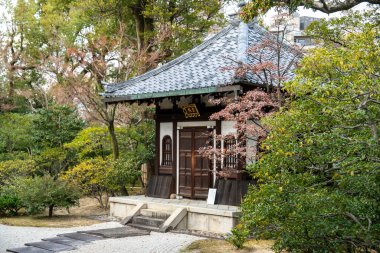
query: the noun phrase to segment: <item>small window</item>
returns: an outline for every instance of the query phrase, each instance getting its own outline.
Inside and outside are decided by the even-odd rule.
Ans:
[[[169,166],[173,165],[172,164],[172,140],[170,136],[164,136],[163,140],[162,141],[162,165]]]
[[[302,31],[306,29],[305,24],[306,23],[302,22],[300,24],[300,30]]]
[[[224,147],[226,151],[226,155],[224,159],[224,167],[230,169],[238,169],[238,161],[236,152],[232,149],[235,149],[236,145],[236,139],[234,138],[228,138],[224,140]]]

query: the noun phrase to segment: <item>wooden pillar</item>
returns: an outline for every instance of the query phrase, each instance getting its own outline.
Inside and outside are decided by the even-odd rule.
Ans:
[[[155,162],[154,175],[158,175],[159,171],[160,161],[160,150],[161,146],[160,139],[160,121],[158,117],[157,117],[159,109],[159,105],[157,103],[156,106],[156,120],[155,118],[156,128],[155,144],[156,150],[155,148],[155,153],[156,157]]]
[[[178,176],[177,173],[177,159],[179,159],[177,156],[177,149],[180,147],[177,147],[177,122],[175,119],[173,122],[173,132],[172,134],[173,138],[172,145],[173,143],[173,147],[172,151],[173,151],[172,157],[173,155],[172,164],[172,179],[174,183],[171,185],[173,185],[173,189],[171,189],[171,192],[174,193],[176,192],[176,181]]]

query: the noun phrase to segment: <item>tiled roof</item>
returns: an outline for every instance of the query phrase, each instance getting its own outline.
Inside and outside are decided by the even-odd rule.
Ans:
[[[231,24],[209,39],[185,54],[159,67],[139,76],[120,83],[105,85],[105,91],[102,95],[106,101],[124,101],[173,96],[191,94],[210,93],[215,92],[218,88],[241,82],[242,80],[236,78],[234,70],[221,70],[226,67],[237,66],[239,61],[246,62],[253,61],[246,54],[246,50],[253,45],[262,41],[264,37],[271,36],[266,30],[255,23],[245,24],[242,22],[236,22]],[[258,78],[247,74],[248,82],[259,84],[261,82]]]

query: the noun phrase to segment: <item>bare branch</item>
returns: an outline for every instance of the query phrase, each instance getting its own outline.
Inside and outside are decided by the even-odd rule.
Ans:
[[[300,3],[299,6],[303,6],[329,14],[334,13],[340,11],[348,10],[352,8],[361,3],[380,4],[380,0],[355,0],[333,1],[315,0],[313,1],[305,1]],[[278,1],[274,1],[277,3],[281,3],[285,2],[280,0]],[[291,0],[287,0],[285,3],[290,4]]]

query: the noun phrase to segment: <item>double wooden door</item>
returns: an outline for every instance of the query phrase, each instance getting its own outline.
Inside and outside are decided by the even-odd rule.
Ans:
[[[210,131],[205,127],[199,127],[197,128],[185,128],[180,130],[179,135],[179,194],[184,197],[196,199],[203,199],[207,198],[208,190],[211,186],[211,175],[210,171],[211,165],[209,159],[199,154],[198,150],[202,147],[209,146]]]

